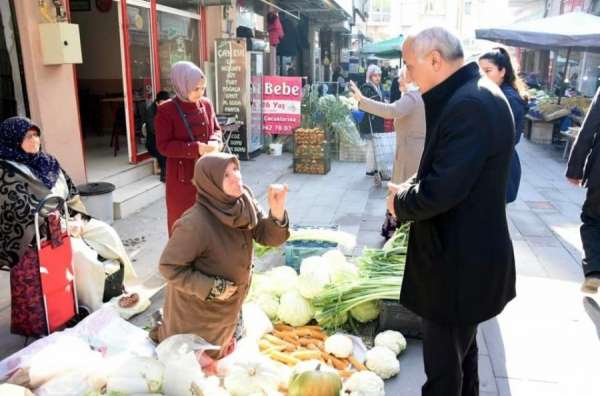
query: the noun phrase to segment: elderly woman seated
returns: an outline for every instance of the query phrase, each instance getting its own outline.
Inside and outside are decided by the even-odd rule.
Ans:
[[[61,167],[57,159],[40,150],[40,141],[41,129],[27,118],[21,117],[10,117],[0,124],[0,214],[0,228],[2,232],[0,239],[0,269],[11,269],[11,283],[21,281],[15,278],[20,272],[16,271],[27,251],[32,249],[35,243],[34,209],[42,200],[50,195],[58,195],[66,200],[71,218],[69,230],[72,237],[72,243],[79,302],[92,310],[98,309],[102,305],[105,277],[105,265],[98,260],[99,256],[114,263],[117,268],[124,266],[125,280],[131,280],[136,276],[131,263],[118,235],[112,227],[88,215],[75,187],[67,174]]]

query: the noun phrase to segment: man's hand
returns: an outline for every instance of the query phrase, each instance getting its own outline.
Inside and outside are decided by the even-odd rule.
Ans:
[[[581,187],[582,183],[582,179],[576,179],[567,177],[568,182],[573,185],[577,187]]]
[[[289,190],[287,184],[271,184],[268,189],[268,203],[270,208],[271,214],[274,218],[280,222],[284,220],[285,214],[285,206],[287,194]]]
[[[390,213],[393,217],[396,217],[394,203],[396,195],[400,190],[400,185],[389,182],[388,183],[388,194],[386,199],[387,201],[387,208]]]
[[[363,98],[363,96],[360,90],[352,80],[350,80],[348,84],[349,89],[352,96],[357,102],[360,102]]]

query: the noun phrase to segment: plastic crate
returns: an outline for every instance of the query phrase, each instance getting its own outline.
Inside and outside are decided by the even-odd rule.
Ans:
[[[298,240],[286,242],[284,249],[285,257],[285,265],[292,267],[298,272],[299,272],[301,262],[305,258],[312,256],[320,256],[330,250],[337,249],[337,243],[313,240]],[[292,229],[325,229],[338,230],[340,227],[335,225],[331,226],[299,226],[297,225],[292,227]]]
[[[379,318],[378,328],[378,332],[386,330],[395,330],[400,331],[405,337],[417,338],[421,339],[423,335],[421,318],[395,300],[381,300],[380,303],[381,310]]]
[[[322,241],[308,241],[305,240],[301,241],[295,241],[287,242],[284,249],[285,253],[285,264],[293,268],[298,272],[299,272],[301,262],[304,259],[311,256],[320,256],[330,250],[337,249],[337,243]]]

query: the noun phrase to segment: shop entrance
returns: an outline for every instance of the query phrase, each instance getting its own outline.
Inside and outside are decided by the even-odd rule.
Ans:
[[[81,10],[71,8],[72,22],[79,24],[83,56],[83,64],[77,66],[77,75],[81,116],[87,167],[89,179],[101,179],[123,170],[149,158],[143,124],[152,121],[147,118],[147,109],[161,88],[173,94],[169,79],[171,64],[181,60],[188,60],[200,65],[200,6],[198,1],[160,0],[114,0],[95,3]]]
[[[142,133],[142,128],[146,105],[150,103],[154,94],[151,55],[151,30],[150,9],[118,1],[111,1],[85,7],[79,7],[80,2],[71,3],[71,21],[79,25],[82,49],[83,63],[77,66],[77,81],[82,130],[88,179],[93,180],[100,180],[124,170],[146,158],[145,138]],[[121,29],[125,25],[127,30]]]

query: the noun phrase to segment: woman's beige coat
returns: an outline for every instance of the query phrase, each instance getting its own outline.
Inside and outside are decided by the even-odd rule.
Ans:
[[[396,135],[396,147],[395,160],[393,169],[392,182],[397,183],[402,183],[415,174],[418,169],[424,145],[426,125],[425,124],[425,114],[424,103],[418,91],[410,91],[402,94],[401,98],[393,103],[389,104],[375,101],[364,97],[359,104],[360,110],[385,118],[393,118]]]

